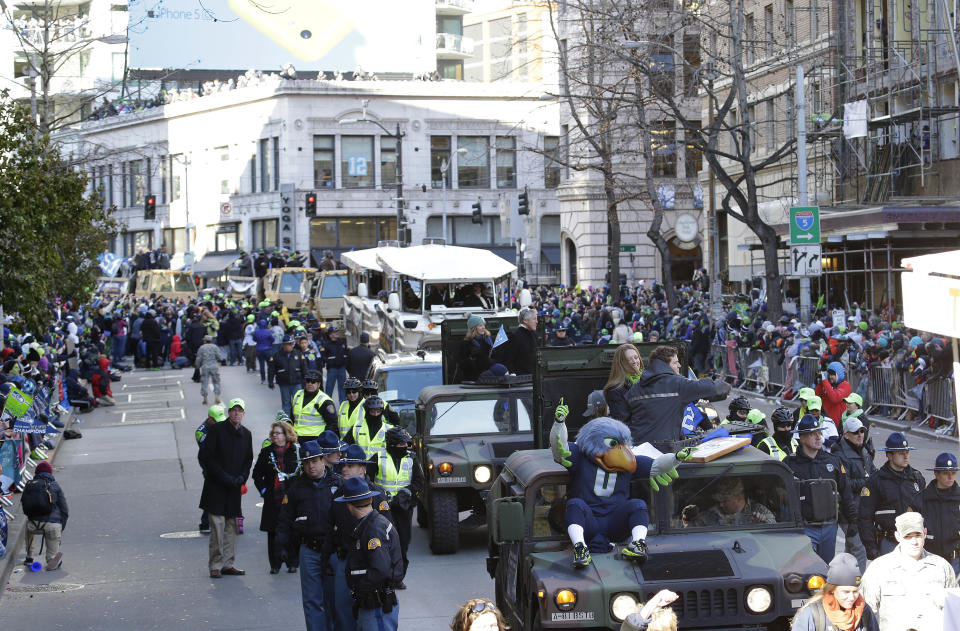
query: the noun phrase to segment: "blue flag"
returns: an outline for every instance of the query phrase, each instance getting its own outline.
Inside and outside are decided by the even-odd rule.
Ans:
[[[504,343],[508,341],[508,337],[502,324],[499,330],[493,343],[492,348],[495,348]]]
[[[104,252],[97,256],[100,267],[106,275],[112,277],[116,275],[123,261],[122,257],[110,252]]]

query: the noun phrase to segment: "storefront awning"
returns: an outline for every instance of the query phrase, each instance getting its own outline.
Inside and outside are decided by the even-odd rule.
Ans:
[[[238,257],[235,252],[230,254],[208,254],[194,264],[192,268],[192,273],[205,277],[214,277],[219,276],[236,261]]]

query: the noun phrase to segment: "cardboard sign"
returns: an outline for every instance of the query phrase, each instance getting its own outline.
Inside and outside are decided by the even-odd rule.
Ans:
[[[4,410],[8,412],[15,418],[21,418],[28,410],[33,401],[33,397],[22,392],[16,386],[12,386],[6,398]]]
[[[728,454],[750,444],[751,441],[749,437],[744,437],[731,436],[713,439],[701,444],[696,447],[689,462],[698,462],[702,463],[709,462]]]

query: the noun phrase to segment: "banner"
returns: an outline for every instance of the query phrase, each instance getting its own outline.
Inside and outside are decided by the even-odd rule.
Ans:
[[[33,401],[33,397],[24,393],[16,386],[12,386],[7,396],[3,411],[8,413],[15,418],[20,418],[27,412]]]
[[[257,280],[247,281],[236,281],[232,279],[228,279],[229,289],[231,293],[252,294],[255,290]]]
[[[46,434],[48,430],[46,422],[30,417],[23,417],[16,420],[12,431],[24,434],[36,434],[41,435]]]

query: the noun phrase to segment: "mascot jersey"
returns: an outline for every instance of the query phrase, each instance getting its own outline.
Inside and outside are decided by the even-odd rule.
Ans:
[[[636,468],[632,474],[624,471],[606,470],[593,459],[588,458],[581,450],[577,444],[572,442],[567,444],[571,452],[569,457],[570,485],[568,492],[569,497],[582,499],[591,509],[596,517],[601,519],[608,516],[621,504],[628,500],[630,495],[630,485],[632,477],[649,478],[653,460],[643,456],[635,456],[627,450],[636,462]],[[622,468],[614,464],[605,462],[614,458],[625,457],[623,448],[614,448],[596,456],[609,468]]]

